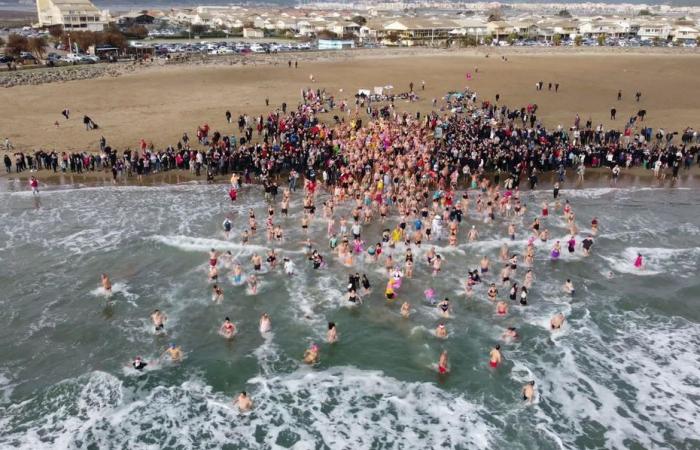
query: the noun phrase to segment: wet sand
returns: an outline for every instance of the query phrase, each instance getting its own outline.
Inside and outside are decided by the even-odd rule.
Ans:
[[[28,189],[28,180],[30,176],[36,175],[42,184],[53,187],[57,185],[76,186],[152,186],[166,184],[174,184],[193,183],[206,184],[206,178],[203,171],[199,178],[189,171],[177,170],[152,174],[144,175],[142,181],[138,181],[135,174],[128,178],[122,177],[114,184],[110,171],[85,172],[80,174],[67,172],[65,173],[43,170],[36,173],[25,171],[21,173],[3,174],[0,178],[0,191],[7,190],[21,190]],[[640,167],[635,167],[628,169],[623,169],[616,184],[612,184],[610,170],[606,168],[587,168],[584,179],[581,183],[573,169],[567,170],[566,181],[560,184],[562,189],[575,188],[620,187],[700,187],[700,167],[693,165],[690,170],[681,169],[678,180],[673,180],[669,169],[664,179],[658,180],[651,171]],[[547,172],[540,174],[537,189],[550,189],[558,178],[557,172]],[[228,183],[231,174],[216,176],[214,183]],[[521,182],[521,190],[529,190],[529,183],[525,180]],[[278,181],[282,186],[286,185],[287,180],[286,176],[281,176]]]

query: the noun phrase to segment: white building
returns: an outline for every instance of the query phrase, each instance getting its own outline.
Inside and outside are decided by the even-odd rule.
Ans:
[[[695,28],[687,26],[677,26],[672,32],[674,41],[697,41],[699,35],[700,37],[700,32]]]
[[[670,35],[672,30],[670,26],[666,24],[661,23],[657,24],[648,23],[640,25],[638,33],[638,37],[642,40],[652,40],[657,38],[663,40],[667,40]]]
[[[247,39],[257,39],[264,38],[264,31],[262,30],[251,28],[244,28],[243,31],[243,37]]]
[[[109,21],[109,15],[107,11],[101,11],[88,0],[36,0],[39,27],[40,26],[62,25],[65,30],[98,31],[102,31]]]

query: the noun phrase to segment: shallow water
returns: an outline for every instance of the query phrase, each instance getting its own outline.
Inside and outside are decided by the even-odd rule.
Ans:
[[[323,219],[313,220],[310,234],[329,261],[327,268],[315,272],[303,258],[298,197],[289,219],[281,219],[288,233],[278,252],[295,260],[298,274],[288,278],[279,271],[263,275],[257,296],[224,280],[225,301],[213,305],[206,273],[208,248],[232,251],[250,272],[249,256],[268,247],[263,234],[255,237],[247,247],[240,244],[239,233],[247,224],[247,209],[254,208],[261,223],[267,207],[257,188],[245,189],[232,206],[223,186],[178,185],[157,187],[84,188],[44,191],[37,200],[26,192],[1,192],[0,216],[0,447],[5,448],[447,448],[700,448],[700,316],[698,312],[700,243],[697,191],[686,189],[591,189],[562,192],[573,203],[584,236],[592,215],[600,217],[602,231],[589,258],[566,254],[555,264],[548,259],[549,246],[539,246],[528,307],[512,305],[507,317],[496,316],[482,286],[467,300],[462,287],[467,268],[475,268],[484,252],[495,262],[502,242],[522,253],[533,211],[529,212],[513,244],[504,239],[505,224],[485,225],[471,213],[462,226],[462,245],[450,249],[445,241],[435,243],[446,260],[440,278],[433,278],[418,250],[414,279],[404,280],[395,303],[388,306],[381,293],[387,277],[380,266],[358,259],[355,270],[367,273],[375,289],[358,309],[347,308],[344,293],[350,269],[329,257]],[[421,293],[427,286],[452,300],[453,318],[447,321],[449,339],[439,341],[432,332],[441,319]],[[187,358],[180,364],[151,365],[142,374],[126,367],[135,354],[155,360],[170,341],[182,346]],[[321,363],[315,368],[303,366],[299,359],[311,342],[321,343]],[[252,413],[240,414],[230,400],[245,388],[257,405]],[[167,313],[166,336],[154,335],[148,316],[155,307]],[[451,374],[439,380],[433,368],[442,349],[450,351]],[[216,333],[224,316],[231,316],[239,331],[231,342]],[[535,379],[539,397],[533,405],[522,404],[520,386]],[[488,350],[499,342],[506,362],[496,370],[488,368]],[[328,320],[337,322],[341,341],[331,346],[322,342]],[[545,221],[554,239],[567,237],[562,218],[552,216]],[[549,318],[560,310],[568,317],[563,331],[553,335],[548,329]],[[109,272],[115,291],[109,301],[98,288],[100,272]],[[235,237],[225,240],[220,225],[225,213],[234,214]],[[257,320],[264,311],[272,315],[273,331],[261,337]],[[514,343],[500,343],[502,331],[516,325],[522,338]],[[480,228],[480,241],[466,244],[463,234],[470,223]],[[542,191],[523,195],[533,209],[552,194]],[[571,277],[578,290],[573,300],[560,292],[564,280]],[[646,271],[636,271],[631,264],[637,252],[646,255]],[[404,299],[412,304],[411,320],[401,319],[398,309]],[[371,242],[379,241],[379,224],[363,229]]]

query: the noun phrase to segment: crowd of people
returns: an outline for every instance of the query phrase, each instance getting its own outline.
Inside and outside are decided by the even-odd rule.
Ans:
[[[444,171],[466,177],[487,172],[495,172],[497,180],[511,178],[515,187],[524,179],[536,187],[538,174],[548,171],[565,171],[573,167],[581,176],[586,167],[628,168],[639,165],[655,172],[668,168],[676,177],[681,168],[688,168],[696,161],[700,164],[700,134],[691,128],[676,132],[650,128],[644,121],[645,110],[628,119],[621,131],[594,124],[590,118],[583,124],[578,114],[569,128],[546,129],[538,119],[538,104],[530,104],[514,108],[478,98],[475,92],[466,89],[460,96],[448,95],[440,101],[433,99],[433,111],[424,115],[397,112],[392,96],[373,101],[372,96],[356,95],[354,103],[338,99],[321,89],[303,89],[298,107],[289,111],[286,102],[266,115],[252,116],[241,114],[237,120],[226,110],[227,122],[237,124],[238,134],[212,131],[207,123],[196,127],[196,142],[185,132],[175,145],[159,149],[142,138],[137,149],[119,150],[111,147],[102,136],[99,150],[72,153],[40,150],[5,155],[4,161],[7,172],[49,170],[55,172],[111,171],[114,181],[134,176],[140,178],[156,173],[178,170],[190,171],[196,176],[205,176],[211,181],[217,176],[237,172],[242,174],[246,182],[286,173],[293,169],[302,174],[313,172],[324,175],[324,181],[335,182],[338,178],[349,148],[353,148],[356,136],[347,130],[362,134],[364,116],[369,122],[364,128],[371,128],[381,121],[399,123],[402,131],[431,149],[427,160],[435,173]],[[361,157],[369,167],[374,164],[371,148],[365,148]],[[323,114],[333,114],[332,120],[320,121]],[[413,150],[397,147],[397,151]]]
[[[398,306],[401,316],[411,321],[413,297],[401,291],[401,282],[422,268],[438,281],[444,264],[460,265],[460,261],[448,261],[435,250],[436,243],[454,246],[479,241],[478,223],[503,223],[503,236],[513,242],[522,242],[522,251],[515,252],[507,245],[502,246],[496,262],[484,253],[478,268],[465,267],[464,294],[469,299],[480,296],[493,304],[495,315],[506,316],[510,307],[532,307],[536,252],[547,252],[550,261],[559,261],[563,252],[590,255],[599,224],[593,216],[584,238],[578,243],[580,221],[569,201],[560,201],[558,184],[554,184],[552,200],[530,209],[520,200],[520,182],[526,179],[534,189],[540,172],[606,165],[612,170],[644,164],[651,170],[667,167],[674,171],[690,166],[697,157],[700,140],[696,131],[687,128],[677,143],[672,134],[642,126],[638,117],[630,118],[623,132],[594,127],[590,120],[582,127],[577,116],[571,129],[547,130],[538,120],[536,104],[513,109],[480,99],[469,89],[460,96],[449,96],[428,115],[399,113],[393,103],[379,104],[359,95],[354,105],[338,101],[322,90],[303,90],[298,108],[288,111],[285,105],[263,117],[238,116],[239,135],[224,135],[204,124],[196,129],[196,144],[185,133],[176,145],[159,151],[142,139],[137,150],[117,151],[101,138],[100,153],[61,154],[39,151],[32,156],[16,152],[15,168],[19,171],[47,169],[58,171],[111,170],[115,180],[124,175],[144,176],[151,173],[174,170],[205,171],[208,177],[231,174],[230,201],[237,201],[240,184],[262,179],[268,204],[263,226],[252,209],[240,240],[244,244],[254,240],[267,242],[270,248],[265,258],[254,252],[248,269],[228,253],[210,252],[207,277],[212,284],[212,301],[224,302],[223,282],[246,287],[256,296],[259,276],[279,271],[281,276],[295,276],[295,262],[286,257],[280,266],[274,248],[288,232],[280,218],[289,216],[291,196],[302,196],[302,209],[298,226],[306,238],[303,244],[310,268],[321,271],[330,264],[339,264],[353,270],[358,260],[382,265],[386,270],[385,300]],[[360,307],[371,291],[370,279],[355,272],[350,275],[346,300],[351,307]],[[501,347],[519,338],[516,326],[502,330],[502,341],[489,349],[489,367],[498,370],[504,359]],[[441,318],[449,318],[454,311],[450,298],[436,299],[434,289],[427,288],[422,301],[435,307]],[[309,237],[311,219],[320,216],[327,222],[328,248],[321,248]],[[570,239],[552,242],[547,225],[555,213],[563,218]],[[303,362],[314,365],[321,359],[321,346],[315,343],[304,353]],[[443,378],[451,371],[446,349],[437,358],[436,370]],[[157,309],[151,317],[157,333],[164,332],[167,316]],[[177,362],[183,359],[183,350],[172,343],[162,356]],[[236,334],[235,324],[227,317],[219,331],[228,340]],[[382,224],[381,236],[367,236],[362,227],[377,221]],[[566,322],[562,312],[550,317],[550,329],[556,333]],[[330,322],[326,333],[328,346],[339,340],[337,324]],[[278,176],[286,171],[290,176],[278,205]],[[531,403],[535,397],[533,380],[522,387],[523,398]],[[235,400],[242,410],[251,409],[252,401],[244,391]],[[437,339],[447,339],[450,333],[444,320],[435,329]],[[271,330],[271,317],[265,313],[260,319],[260,333]],[[576,291],[570,279],[562,280],[562,292],[573,297]],[[227,217],[223,226],[226,239],[230,239],[233,225]],[[139,357],[130,365],[142,371],[149,363]],[[336,113],[332,124],[320,121],[321,113]],[[104,273],[101,287],[111,293],[111,281]],[[632,263],[636,269],[644,270],[643,254]],[[370,118],[365,124],[361,111],[366,110]],[[12,161],[5,157],[6,168],[11,171]],[[470,214],[480,219],[469,224]]]
[[[548,259],[556,264],[564,253],[590,256],[600,222],[593,216],[582,231],[572,203],[559,197],[559,184],[554,184],[551,200],[531,209],[520,199],[519,177],[558,167],[584,164],[589,155],[579,147],[571,159],[566,152],[573,152],[563,131],[549,132],[537,126],[535,106],[513,111],[484,102],[477,104],[476,94],[468,91],[460,103],[472,114],[458,114],[442,118],[434,112],[426,116],[393,114],[388,120],[374,120],[364,125],[356,115],[328,127],[317,120],[316,112],[328,102],[323,92],[306,91],[298,110],[286,116],[279,113],[256,120],[266,131],[258,144],[242,143],[233,150],[253,163],[244,174],[262,177],[267,206],[261,223],[251,208],[241,236],[232,236],[233,222],[228,216],[223,220],[223,237],[247,244],[255,240],[269,246],[266,256],[253,252],[248,263],[212,249],[208,256],[207,280],[212,284],[212,301],[218,304],[226,300],[222,283],[247,288],[250,295],[256,295],[261,275],[296,276],[299,262],[286,257],[281,262],[274,248],[284,242],[291,226],[297,226],[306,238],[302,244],[311,271],[323,270],[333,264],[350,269],[346,300],[349,307],[361,307],[373,290],[369,277],[353,270],[359,261],[384,266],[387,281],[382,298],[391,305],[396,305],[402,318],[411,320],[416,295],[401,291],[402,280],[413,278],[415,270],[423,270],[439,281],[444,264],[452,264],[466,271],[463,294],[470,300],[480,297],[493,304],[494,314],[506,317],[510,308],[529,308],[538,301],[533,298],[537,252],[546,252]],[[447,260],[435,247],[477,243],[480,223],[503,225],[503,236],[513,244],[502,244],[497,259],[484,253],[477,268],[461,266],[464,262]],[[438,299],[432,286],[423,292],[425,304],[435,307],[441,319],[433,335],[439,339],[449,339],[446,319],[453,315],[453,304],[449,298]],[[683,157],[694,147],[637,141],[633,146],[646,148],[651,158],[677,160],[676,151]],[[497,371],[505,359],[501,346],[519,339],[517,327],[508,327],[488,353],[488,366]],[[229,151],[230,141],[200,126],[197,139],[212,145],[212,152]],[[568,237],[565,241],[552,240],[548,227],[556,214],[563,219]],[[283,188],[281,201],[276,200],[278,187],[272,176],[286,166],[291,170],[290,185]],[[319,230],[311,231],[311,219],[321,217],[326,223],[327,247],[317,245]],[[314,365],[320,361],[322,346],[314,342],[301,357],[304,363]],[[290,199],[297,194],[302,198],[298,225],[289,224]],[[448,376],[451,367],[446,349],[438,355],[435,369],[441,377]],[[230,201],[237,202],[243,176],[235,172],[231,177]],[[236,325],[227,316],[218,331],[226,340],[235,337]],[[618,138],[600,143],[607,152],[630,151]],[[555,333],[565,325],[566,317],[560,311],[550,318],[549,327]],[[338,325],[330,321],[326,334],[328,346],[339,341]],[[163,355],[178,363],[182,358],[183,350],[173,344]],[[157,310],[151,318],[157,332],[164,332],[165,315]],[[576,288],[569,277],[560,284],[563,295],[575,296]],[[522,397],[530,403],[535,397],[533,380],[522,387]],[[382,225],[381,235],[370,236],[362,229],[376,221]],[[271,316],[263,314],[258,327],[263,334],[272,328]],[[251,399],[244,393],[236,400],[242,409],[253,407]],[[642,254],[629,263],[641,271],[645,268]],[[131,364],[138,370],[146,363],[140,358]],[[460,188],[459,177],[468,179],[466,190]],[[103,289],[110,290],[109,278],[103,276]],[[298,178],[302,181],[299,194],[295,183]],[[491,169],[497,171],[494,178],[487,174]],[[513,251],[520,241],[522,249]]]

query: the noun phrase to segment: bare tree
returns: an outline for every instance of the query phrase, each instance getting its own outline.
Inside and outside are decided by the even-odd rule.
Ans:
[[[23,52],[28,52],[28,40],[26,37],[13,33],[8,36],[6,47],[6,53],[13,56],[19,56]]]
[[[47,45],[47,40],[45,36],[40,36],[38,37],[33,37],[28,40],[28,47],[29,51],[33,53],[38,59],[42,59],[45,53],[45,49]]]

